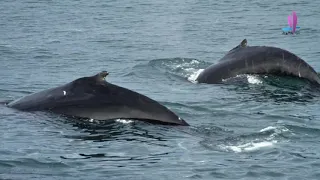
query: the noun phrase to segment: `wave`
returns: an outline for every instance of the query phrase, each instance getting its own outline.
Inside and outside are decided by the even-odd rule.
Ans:
[[[196,78],[195,73],[197,73],[200,69],[205,67],[209,65],[206,62],[202,61],[192,58],[182,58],[179,57],[175,58],[171,58],[155,59],[150,61],[146,64],[140,64],[135,66],[133,72],[136,72],[136,70],[145,71],[152,70],[152,71],[156,70],[158,72],[168,76],[188,80],[192,82]]]
[[[220,139],[211,140],[210,138],[206,138],[206,139],[200,142],[201,145],[212,150],[232,152],[238,153],[258,151],[266,148],[270,148],[275,146],[276,144],[288,141],[289,137],[295,134],[285,126],[269,126],[262,129],[255,133],[250,134],[246,135],[228,136],[224,138]]]

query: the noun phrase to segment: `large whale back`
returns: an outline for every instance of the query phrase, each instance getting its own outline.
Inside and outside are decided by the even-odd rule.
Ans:
[[[308,80],[315,83],[320,84],[320,80],[316,72],[310,65],[300,58],[294,54],[286,50],[280,48],[267,46],[247,46],[247,41],[243,40],[240,45],[234,48],[228,52],[225,56],[221,58],[217,64],[214,64],[205,69],[197,78],[198,83],[219,83],[228,78],[236,76],[242,74],[264,74],[285,75],[294,76],[307,79]]]
[[[52,112],[78,117],[89,118],[99,120],[110,120],[122,118],[140,120],[163,124],[189,125],[175,114],[164,106],[148,97],[128,89],[106,82],[103,78],[109,73],[105,72],[103,72],[91,77],[83,77],[61,86],[35,93],[12,102],[7,105],[10,107],[27,111],[44,110],[48,110]]]

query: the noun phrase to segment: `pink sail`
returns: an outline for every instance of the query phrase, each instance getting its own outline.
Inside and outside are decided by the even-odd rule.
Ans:
[[[295,33],[297,22],[298,19],[295,11],[293,11],[292,14],[292,33]]]
[[[293,28],[292,27],[293,24],[292,17],[290,14],[288,17],[288,23],[289,27]]]

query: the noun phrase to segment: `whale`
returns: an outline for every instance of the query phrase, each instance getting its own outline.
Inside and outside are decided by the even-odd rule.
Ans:
[[[148,97],[139,93],[116,85],[106,81],[106,77],[109,73],[106,71],[102,71],[95,75],[86,77],[82,77],[63,85],[38,92],[26,96],[8,103],[8,107],[23,111],[49,111],[53,113],[61,114],[76,118],[85,118],[103,121],[109,121],[119,119],[128,119],[144,121],[156,124],[173,125],[181,125],[188,126],[188,123],[163,105]]]
[[[215,64],[213,64],[206,68],[200,73],[196,79],[197,83],[217,84],[222,83],[229,78],[235,77],[242,74],[261,74],[283,76],[291,76],[305,79],[315,84],[320,84],[320,79],[316,71],[305,61],[293,53],[283,49],[277,47],[267,46],[248,46],[245,38],[241,43],[232,49],[223,57]]]

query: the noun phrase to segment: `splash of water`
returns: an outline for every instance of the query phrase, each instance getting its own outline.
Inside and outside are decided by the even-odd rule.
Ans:
[[[204,72],[204,69],[200,69],[198,70],[193,72],[188,78],[189,81],[193,83],[197,83],[196,78],[197,80],[197,78],[200,74],[203,70]]]

